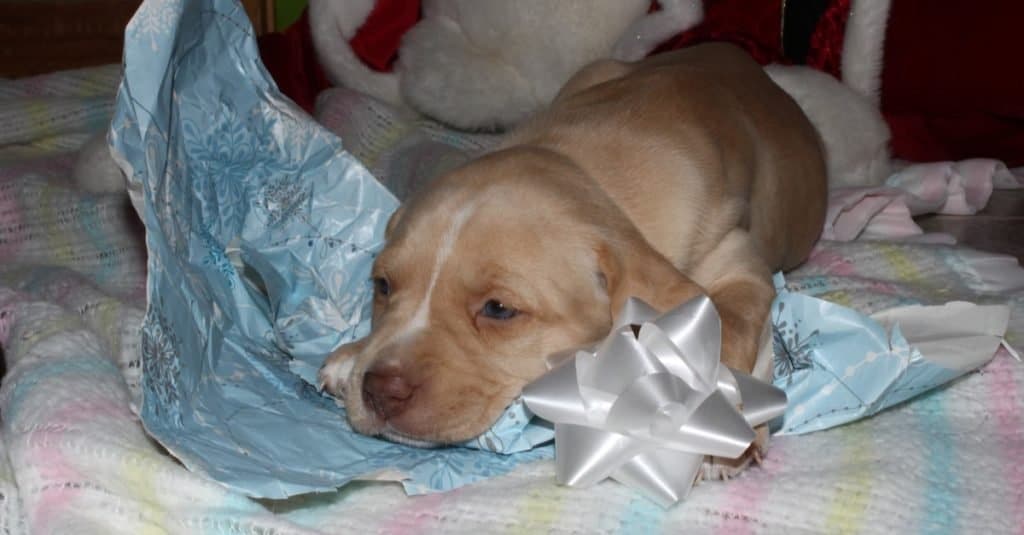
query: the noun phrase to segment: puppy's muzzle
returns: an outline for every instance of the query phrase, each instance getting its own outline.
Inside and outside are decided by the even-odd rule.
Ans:
[[[402,373],[401,369],[398,365],[390,364],[376,365],[364,374],[362,382],[362,399],[365,406],[370,409],[379,420],[386,421],[393,419],[405,412],[416,389]]]

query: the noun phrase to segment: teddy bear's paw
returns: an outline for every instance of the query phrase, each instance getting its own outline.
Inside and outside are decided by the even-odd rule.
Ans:
[[[535,97],[535,86],[497,51],[484,48],[470,41],[457,24],[447,19],[429,19],[421,22],[407,33],[403,39],[399,61],[402,67],[401,92],[404,99],[412,108],[423,114],[454,127],[467,130],[496,130],[508,127],[518,122],[543,104]]]

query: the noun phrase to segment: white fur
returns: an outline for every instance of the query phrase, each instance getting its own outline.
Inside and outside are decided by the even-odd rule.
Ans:
[[[533,92],[532,83],[517,70],[491,51],[474,46],[463,32],[461,27],[448,18],[424,19],[406,34],[400,53],[399,64],[402,70],[400,88],[403,98],[413,109],[458,128],[469,129],[496,129],[513,123],[542,105],[540,97]]]
[[[854,0],[847,23],[844,38],[841,73],[843,82],[870,99],[871,103],[878,106],[880,98],[881,74],[883,64],[884,40],[891,0]]]
[[[429,311],[433,293],[441,271],[451,254],[464,225],[476,210],[476,203],[461,207],[458,212],[457,211],[442,238],[437,250],[433,267],[426,291],[417,307],[412,319],[398,335],[399,338],[407,337],[423,330],[429,325]]]
[[[767,74],[798,103],[818,131],[823,141],[827,161],[830,188],[875,185],[881,184],[890,174],[889,129],[878,108],[866,97],[840,82],[828,74],[808,67],[796,66],[769,65],[766,69]]]
[[[661,10],[650,13],[634,22],[621,37],[614,47],[612,57],[617,60],[630,62],[639,60],[645,57],[660,44],[669,38],[695,26],[702,21],[704,12],[702,0],[660,0]]]
[[[104,133],[94,136],[81,148],[75,162],[72,174],[75,183],[83,190],[95,193],[119,193],[125,191],[126,183],[123,174],[112,156]]]
[[[314,44],[331,81],[393,103],[402,102],[417,111],[453,126],[466,129],[498,129],[511,126],[549,102],[571,75],[591,61],[610,56],[615,45],[633,24],[646,18],[650,0],[599,0],[577,1],[555,0],[423,0],[423,19],[403,37],[394,74],[375,73],[363,65],[353,53],[347,42],[372,10],[373,0],[310,0],[310,18]],[[652,32],[649,39],[671,35],[670,26],[681,19],[692,19],[694,0],[667,0],[668,9],[632,31]]]
[[[374,7],[375,0],[309,0],[309,20],[314,47],[327,76],[333,84],[343,86],[375,97],[391,104],[397,105],[401,103],[398,87],[398,76],[393,73],[381,73],[368,68],[355,54],[348,42],[365,22]]]
[[[650,0],[593,0],[585,2],[558,0],[536,0],[513,2],[505,0],[424,0],[424,21],[405,36],[399,55],[402,95],[413,108],[460,128],[494,128],[511,126],[551,100],[572,74],[589,62],[609,55],[614,45],[632,23],[644,16]]]
[[[347,383],[356,362],[356,358],[335,359],[328,359],[319,373],[319,389],[323,390],[328,382],[336,389],[343,389]],[[337,401],[341,402],[345,397],[339,394]]]

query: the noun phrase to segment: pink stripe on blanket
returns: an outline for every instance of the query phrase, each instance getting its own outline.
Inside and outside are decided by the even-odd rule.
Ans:
[[[786,450],[787,440],[770,440],[763,461],[759,466],[747,468],[752,472],[743,477],[730,481],[724,500],[724,510],[737,513],[724,515],[721,523],[715,531],[719,533],[742,535],[759,531],[765,527],[753,520],[759,518],[760,505],[768,502],[774,483],[787,466],[788,454]]]
[[[428,494],[409,498],[402,507],[395,511],[390,521],[386,523],[378,529],[379,533],[394,535],[400,535],[422,533],[433,527],[443,510],[443,503],[448,499],[456,496],[460,489],[455,489],[446,493]]]
[[[1003,445],[1002,464],[1005,483],[999,486],[1010,491],[999,495],[994,495],[992,499],[1002,499],[1007,501],[1007,524],[1017,526],[1016,534],[1024,534],[1024,496],[1019,491],[1024,488],[1024,465],[1020,464],[1024,456],[1024,443],[1021,439],[1024,434],[1024,416],[1020,413],[1024,402],[1020,395],[1023,385],[1019,384],[1014,375],[1014,367],[1021,365],[1004,348],[1000,349],[992,362],[984,369],[986,381],[989,386],[989,410],[997,424],[997,436],[993,438]]]
[[[45,429],[31,432],[30,438],[24,442],[29,443],[27,455],[30,464],[39,470],[34,500],[26,499],[25,505],[28,510],[29,524],[34,530],[47,531],[49,521],[59,517],[61,512],[75,506],[75,500],[82,492],[82,488],[76,484],[85,479],[69,461],[69,454],[63,450],[60,436],[64,432]]]

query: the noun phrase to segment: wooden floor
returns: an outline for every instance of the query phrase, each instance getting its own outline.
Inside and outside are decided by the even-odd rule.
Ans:
[[[1014,255],[1024,266],[1024,190],[995,190],[987,207],[981,212],[972,216],[957,216],[935,215],[921,217],[916,221],[926,232],[946,232],[956,237],[959,243],[981,250],[1004,253]]]

